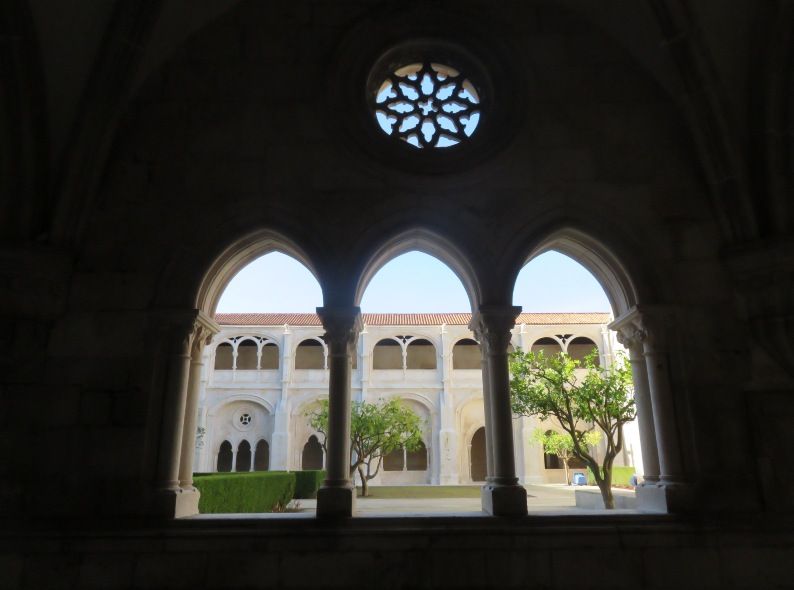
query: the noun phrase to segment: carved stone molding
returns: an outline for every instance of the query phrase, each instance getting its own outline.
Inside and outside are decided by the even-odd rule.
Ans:
[[[608,328],[616,332],[618,341],[627,348],[647,353],[663,352],[667,349],[669,340],[669,333],[674,317],[674,308],[667,306],[635,306],[609,324]]]
[[[505,354],[512,337],[512,330],[515,325],[515,321],[521,310],[520,306],[482,306],[473,315],[468,327],[475,333],[476,338],[480,341],[484,354]]]
[[[318,307],[316,311],[322,322],[325,331],[324,338],[329,346],[331,354],[340,354],[340,351],[346,351],[347,354],[352,355],[360,332],[363,326],[360,308],[355,306],[349,307]]]
[[[169,349],[172,353],[190,355],[197,353],[220,331],[220,327],[212,318],[202,311],[197,309],[187,310],[157,310],[152,315],[152,320],[156,323],[157,329],[163,332],[162,336],[167,339]]]

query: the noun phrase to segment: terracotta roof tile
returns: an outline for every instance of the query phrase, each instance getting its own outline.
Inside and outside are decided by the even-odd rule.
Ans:
[[[293,326],[321,326],[320,318],[315,313],[219,313],[214,317],[220,325],[247,325],[280,326],[286,324]],[[402,314],[384,313],[372,314],[364,313],[362,318],[365,324],[376,326],[437,325],[445,324],[452,325],[468,325],[471,318],[471,313],[434,313]],[[587,313],[523,313],[518,316],[516,324],[544,325],[553,324],[607,324],[611,319],[611,313],[589,312]]]

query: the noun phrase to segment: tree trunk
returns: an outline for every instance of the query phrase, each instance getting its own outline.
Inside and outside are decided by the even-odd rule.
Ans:
[[[358,471],[361,480],[362,490],[362,497],[364,497],[368,496],[368,485],[367,480],[361,468],[359,466]]]
[[[612,477],[611,470],[604,474],[604,479],[598,482],[605,508],[608,509],[615,509],[614,498],[612,492],[611,481]]]
[[[565,477],[566,483],[569,487],[571,485],[571,481],[569,475],[569,471],[568,460],[563,460]]]

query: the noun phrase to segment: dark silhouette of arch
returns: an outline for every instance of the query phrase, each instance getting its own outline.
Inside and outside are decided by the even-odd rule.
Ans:
[[[220,446],[217,458],[216,469],[219,472],[231,472],[233,465],[232,466],[233,459],[232,446],[230,442],[225,439]]]
[[[546,452],[544,448],[544,469],[561,469],[564,467],[563,462],[557,454],[551,453]],[[547,430],[545,434],[550,435],[555,432],[551,430]]]
[[[428,454],[427,449],[423,441],[420,441],[419,446],[415,451],[406,451],[406,469],[409,471],[425,471],[428,467]]]
[[[562,348],[558,341],[550,337],[543,337],[534,342],[531,347],[531,351],[536,353],[542,351],[546,357],[562,353]]]
[[[487,473],[486,446],[485,439],[485,428],[481,426],[474,434],[471,441],[470,454],[470,472],[472,481],[485,481]]]
[[[567,349],[567,353],[575,360],[583,361],[586,356],[591,353],[594,349],[598,350],[597,344],[588,338],[580,336],[575,338],[569,342]],[[595,363],[598,367],[600,364],[598,356],[595,359]]]
[[[236,366],[237,370],[257,370],[257,357],[258,347],[256,342],[250,339],[246,339],[238,343],[237,354],[237,362]]]
[[[260,368],[264,370],[278,370],[280,362],[279,349],[275,343],[271,342],[267,342],[262,346]]]
[[[269,470],[269,443],[265,440],[260,440],[256,446],[254,458],[254,471],[265,471]]]
[[[249,441],[244,440],[239,443],[237,453],[236,460],[235,471],[240,472],[247,472],[251,470],[251,447]]]
[[[231,344],[227,343],[222,343],[217,346],[215,353],[215,361],[214,370],[232,370],[233,366],[233,349]]]
[[[384,471],[403,471],[405,466],[404,448],[398,448],[383,456],[383,467]]]
[[[372,362],[373,369],[403,369],[402,347],[396,340],[387,338],[377,342],[373,350]]]
[[[303,470],[319,470],[323,468],[323,449],[316,436],[312,434],[303,448],[301,465]]]
[[[406,369],[436,369],[437,365],[436,352],[435,346],[429,341],[425,339],[417,339],[410,342],[407,347],[406,356]]]
[[[296,350],[295,359],[295,369],[299,369],[321,370],[325,368],[325,353],[322,345],[317,339],[307,339],[300,342]]]
[[[473,370],[477,370],[481,369],[481,351],[479,343],[472,339],[465,338],[455,343],[453,347],[453,369]]]

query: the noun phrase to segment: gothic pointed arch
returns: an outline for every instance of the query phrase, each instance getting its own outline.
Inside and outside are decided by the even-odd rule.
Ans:
[[[376,245],[365,257],[365,261],[358,273],[354,296],[354,305],[359,305],[367,286],[377,272],[391,260],[403,254],[414,251],[421,252],[437,259],[449,267],[460,280],[467,294],[472,309],[476,309],[482,298],[479,280],[475,269],[471,262],[472,257],[454,243],[436,231],[422,228],[415,228],[394,235]]]

